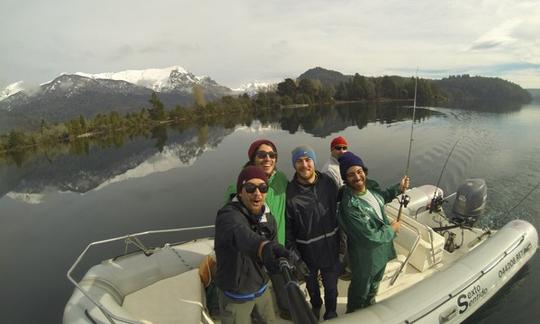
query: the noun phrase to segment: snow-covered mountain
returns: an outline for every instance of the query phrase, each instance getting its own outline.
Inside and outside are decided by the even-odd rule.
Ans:
[[[9,85],[4,89],[1,91],[0,92],[0,101],[10,96],[19,92],[20,91],[24,90],[24,83],[23,81],[19,81]]]
[[[243,84],[237,88],[233,89],[234,92],[239,93],[246,93],[250,96],[253,96],[260,92],[276,91],[277,87],[277,83],[263,82],[249,82],[251,83]]]
[[[15,128],[27,127],[30,123],[37,126],[42,118],[49,122],[60,122],[82,115],[86,117],[92,117],[99,113],[108,113],[112,110],[122,114],[128,112],[137,111],[149,106],[148,102],[152,91],[158,92],[161,100],[168,109],[177,105],[189,106],[193,103],[192,90],[196,85],[201,87],[207,100],[214,100],[223,96],[235,94],[230,88],[223,86],[206,76],[196,76],[178,65],[162,69],[130,70],[118,72],[91,74],[80,72],[72,74],[64,73],[49,82],[43,83],[40,87],[27,91],[21,81],[9,86],[1,92],[0,103],[0,134]]]
[[[199,85],[203,87],[219,87],[219,84],[207,76],[196,76],[192,73],[187,71],[181,66],[172,66],[167,68],[159,69],[129,70],[118,72],[109,72],[105,73],[91,74],[80,72],[74,74],[93,79],[105,79],[126,81],[127,82],[150,89],[156,92],[182,91],[191,92],[193,85]]]

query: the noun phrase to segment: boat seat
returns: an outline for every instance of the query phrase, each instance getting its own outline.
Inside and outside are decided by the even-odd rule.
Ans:
[[[403,236],[403,227],[411,227],[420,233],[420,240],[415,250],[409,259],[408,263],[420,272],[427,270],[436,264],[442,261],[445,240],[443,236],[434,231],[430,228],[410,217],[404,212],[401,216],[401,220],[402,224],[401,231],[396,240],[399,246]],[[397,209],[392,205],[389,204],[385,206],[385,210],[388,216],[391,220],[394,220],[397,214]]]
[[[107,260],[91,268],[80,282],[81,287],[90,295],[97,300],[115,315],[130,320],[148,323],[208,323],[206,311],[204,313],[205,297],[204,290],[198,272],[198,265],[206,252],[212,250],[212,245],[205,241],[192,243],[188,246],[171,247],[167,245],[148,257],[141,253]],[[64,319],[89,318],[95,322],[107,322],[102,312],[91,303],[81,292],[76,289],[64,312]]]
[[[393,278],[397,271],[400,271],[400,267],[402,273],[406,271],[408,263],[403,265],[404,262],[406,262],[407,257],[411,251],[414,252],[417,247],[417,240],[419,235],[410,227],[405,225],[406,226],[401,226],[400,232],[394,241],[394,246],[396,250],[397,256],[396,258],[388,262],[386,266],[385,273],[381,281],[381,285],[390,285],[389,281]],[[388,280],[388,283],[384,282]]]
[[[199,277],[198,269],[194,269],[176,276],[161,280],[149,286],[128,295],[124,298],[123,308],[127,310],[134,317],[140,320],[150,323],[203,323],[208,322],[205,311],[205,296],[204,289]]]

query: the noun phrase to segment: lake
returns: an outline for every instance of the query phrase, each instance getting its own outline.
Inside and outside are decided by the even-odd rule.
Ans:
[[[65,273],[89,242],[147,230],[199,226],[213,224],[216,212],[223,205],[225,188],[235,180],[240,168],[247,161],[247,149],[254,140],[264,138],[272,140],[278,147],[278,167],[290,177],[293,173],[290,153],[295,146],[306,144],[312,146],[317,154],[317,165],[321,168],[329,156],[329,143],[334,136],[341,135],[349,140],[349,150],[361,156],[370,171],[369,177],[386,186],[397,182],[405,172],[413,107],[391,104],[350,104],[334,106],[290,109],[245,120],[237,125],[215,121],[209,124],[185,128],[162,129],[145,136],[121,139],[109,145],[86,143],[81,150],[70,147],[27,156],[23,159],[0,162],[0,277],[3,296],[0,317],[2,323],[60,323],[64,306],[73,289]],[[510,113],[492,113],[442,108],[417,108],[410,168],[411,186],[437,182],[444,163],[455,143],[459,141],[442,175],[440,186],[449,195],[467,178],[484,178],[488,186],[488,205],[480,225],[499,228],[511,219],[520,218],[527,220],[540,229],[540,189],[534,192],[518,206],[508,213],[540,180],[540,104],[534,102]],[[469,319],[469,323],[534,323],[540,316],[540,259],[535,258],[491,301]],[[111,245],[93,251],[75,274],[80,277],[93,262],[124,253],[124,245]],[[165,239],[176,242],[191,238],[177,233]]]

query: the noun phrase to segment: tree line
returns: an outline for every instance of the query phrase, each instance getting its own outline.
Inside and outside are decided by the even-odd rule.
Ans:
[[[529,92],[523,89],[518,85],[502,79],[476,76],[472,77],[468,74],[453,76],[439,80],[407,78],[396,76],[370,77],[361,76],[357,73],[347,81],[340,81],[336,88],[334,98],[341,101],[400,99],[412,99],[415,95],[415,82],[417,87],[416,94],[418,105],[438,105],[477,110],[488,110],[495,111],[512,110],[517,106],[531,101],[532,97]]]
[[[288,78],[277,84],[276,90],[261,92],[252,97],[245,94],[237,96],[225,96],[215,101],[207,102],[202,88],[196,85],[192,90],[194,104],[190,107],[178,105],[167,111],[156,93],[152,93],[148,107],[143,108],[138,112],[131,112],[121,115],[114,111],[104,114],[98,114],[92,118],[86,118],[82,115],[63,123],[49,123],[43,119],[38,130],[33,132],[12,131],[7,134],[0,135],[0,154],[28,149],[39,146],[50,146],[60,142],[73,142],[83,137],[103,137],[116,134],[113,138],[142,134],[155,127],[168,124],[190,125],[194,123],[205,124],[218,117],[225,121],[226,125],[234,125],[246,117],[255,114],[263,116],[265,110],[271,111],[296,105],[307,105],[329,103],[337,101],[408,100],[413,100],[415,92],[415,83],[417,83],[417,101],[418,105],[472,103],[472,108],[483,109],[479,102],[488,103],[487,109],[496,110],[508,109],[508,105],[499,104],[509,100],[517,104],[531,100],[530,94],[517,85],[498,78],[470,77],[469,75],[451,76],[441,80],[407,78],[396,76],[370,77],[361,76],[357,73],[345,81],[341,81],[337,85],[315,79],[306,78],[295,80]]]

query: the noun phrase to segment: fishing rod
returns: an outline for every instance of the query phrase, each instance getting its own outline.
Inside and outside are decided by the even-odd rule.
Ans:
[[[413,112],[411,126],[409,146],[408,153],[407,161],[404,175],[408,177],[409,170],[411,153],[412,151],[413,135],[415,116],[417,96],[418,72],[417,68],[415,79],[415,88],[414,95]],[[399,222],[401,217],[403,207],[407,207],[408,203],[410,202],[410,198],[408,195],[404,194],[405,190],[402,190],[401,195],[399,202],[400,205],[396,219],[397,222]]]
[[[447,157],[443,166],[435,187],[435,190],[433,196],[429,205],[429,212],[430,214],[434,212],[434,211],[439,212],[444,201],[450,197],[451,195],[445,198],[443,198],[442,194],[438,194],[440,182],[449,160],[456,147],[460,140],[459,138],[454,144]]]
[[[506,210],[506,214],[508,214],[513,210],[516,208],[525,200],[539,187],[540,187],[540,180],[523,198],[515,205],[507,211]]]
[[[410,140],[409,145],[407,162],[405,171],[405,175],[408,175],[409,168],[410,164],[410,160],[412,148],[413,138],[414,123],[417,98],[417,89],[418,77],[416,76],[415,79],[415,89],[414,96],[413,111],[411,127],[410,136]],[[416,73],[417,75],[418,73],[418,69]]]
[[[520,201],[511,208],[498,214],[498,215],[495,216],[499,216],[503,214],[508,214],[517,207],[531,195],[534,191],[540,187],[540,180]],[[471,248],[480,242],[484,236],[488,235],[488,236],[492,234],[491,229],[488,228],[468,244],[468,248]]]
[[[290,311],[293,323],[298,324],[314,324],[318,323],[318,319],[316,319],[301,290],[298,283],[295,279],[293,272],[294,268],[286,258],[279,258],[279,267],[285,283],[285,290],[286,290],[289,303]]]

